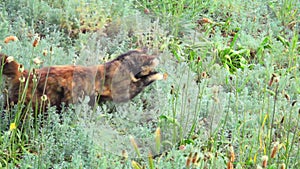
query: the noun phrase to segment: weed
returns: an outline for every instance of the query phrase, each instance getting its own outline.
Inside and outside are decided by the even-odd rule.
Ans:
[[[237,50],[234,50],[234,45],[238,37],[238,33],[236,33],[231,43],[229,48],[222,49],[218,52],[222,63],[226,69],[232,73],[236,72],[238,68],[243,70],[246,67],[248,62],[247,60],[250,56],[250,51],[249,49],[245,49],[239,46]]]
[[[155,84],[129,103],[119,104],[109,103],[92,108],[87,105],[89,98],[82,99],[80,104],[69,108],[63,107],[62,114],[57,115],[53,106],[43,116],[37,108],[32,110],[22,104],[28,81],[22,79],[19,102],[8,110],[1,108],[0,133],[0,168],[161,168],[282,168],[299,168],[300,151],[299,146],[299,96],[300,92],[299,69],[299,0],[253,1],[230,0],[218,1],[213,0],[205,1],[187,0],[175,1],[165,0],[161,1],[137,0],[124,1],[118,0],[67,1],[56,0],[36,1],[30,0],[0,1],[0,52],[12,56],[23,64],[24,68],[34,73],[34,69],[42,66],[66,64],[88,65],[102,63],[130,49],[146,47],[160,56],[160,71],[168,74],[164,81]],[[0,77],[1,91],[0,102],[2,107],[4,102],[5,83],[1,68]]]

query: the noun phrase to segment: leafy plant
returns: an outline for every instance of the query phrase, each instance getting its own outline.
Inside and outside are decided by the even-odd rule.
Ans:
[[[48,0],[42,1],[26,0],[0,1],[0,52],[14,57],[29,70],[40,67],[32,63],[35,57],[43,61],[42,66],[66,64],[78,64],[82,65],[102,63],[125,51],[146,46],[157,55],[160,62],[158,71],[165,74],[165,80],[159,82],[130,102],[121,104],[107,103],[91,109],[86,103],[87,98],[80,104],[64,109],[59,116],[52,107],[47,113],[47,118],[37,115],[37,111],[27,111],[26,120],[21,117],[22,99],[9,112],[0,108],[1,113],[0,128],[0,168],[161,168],[270,168],[299,168],[299,127],[300,123],[299,108],[300,81],[299,62],[299,0],[253,1],[230,0],[218,1],[213,0],[205,1],[187,0],[177,1],[165,0],[161,1],[141,0],[136,1],[108,0]],[[3,104],[4,80],[0,74],[0,103]],[[4,37],[15,35],[19,41],[5,43]],[[41,36],[39,45],[33,48],[32,44],[37,34]]]
[[[219,49],[218,52],[218,56],[219,56],[222,63],[226,69],[232,73],[234,73],[238,70],[236,69],[241,69],[243,70],[248,64],[247,58],[251,57],[250,56],[250,51],[251,50],[240,47],[239,46],[236,50],[234,47],[234,45],[238,37],[238,32],[234,37],[229,47],[224,49]]]

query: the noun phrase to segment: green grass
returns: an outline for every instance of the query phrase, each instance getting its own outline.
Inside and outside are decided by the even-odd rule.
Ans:
[[[54,0],[38,1],[26,0],[0,2],[0,40],[0,52],[12,56],[30,70],[40,66],[33,63],[33,59],[37,57],[43,61],[43,66],[61,64],[89,65],[104,62],[128,50],[146,46],[151,50],[159,53],[160,62],[159,71],[169,75],[166,80],[156,82],[130,102],[121,104],[110,103],[94,108],[87,107],[88,97],[79,104],[64,110],[62,115],[57,114],[51,108],[46,119],[36,111],[27,111],[26,120],[20,117],[22,104],[18,104],[8,112],[1,114],[0,127],[0,168],[172,168],[227,168],[229,161],[236,168],[255,168],[262,167],[263,155],[268,157],[267,169],[278,168],[284,164],[287,168],[300,168],[299,158],[300,120],[300,71],[299,67],[300,45],[299,39],[300,3],[296,0],[253,1],[229,0],[220,1],[212,0],[205,1],[187,0],[178,1],[164,0],[160,2],[144,0],[121,1],[97,0],[88,1]],[[17,36],[20,41],[4,43],[4,38],[12,35]],[[37,34],[42,38],[37,47],[31,46]],[[1,74],[1,104],[3,104],[4,82]],[[42,55],[45,50],[49,53],[46,57]],[[273,157],[274,147],[278,149]],[[234,150],[235,160],[231,157]]]

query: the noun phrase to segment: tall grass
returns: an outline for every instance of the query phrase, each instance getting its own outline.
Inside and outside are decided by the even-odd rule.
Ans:
[[[78,105],[64,109],[61,115],[55,114],[55,108],[49,108],[46,119],[38,109],[31,110],[31,105],[24,107],[23,103],[28,81],[21,82],[20,102],[8,111],[1,109],[0,135],[0,167],[13,168],[145,168],[257,168],[261,167],[276,168],[282,167],[291,168],[299,168],[299,95],[300,91],[299,72],[299,2],[282,0],[269,2],[261,1],[206,1],[184,0],[178,2],[166,0],[160,2],[143,0],[135,1],[62,1],[58,0],[40,1],[19,0],[0,3],[0,39],[13,35],[18,37],[19,41],[6,44],[0,40],[0,52],[13,56],[30,71],[40,66],[34,64],[32,60],[38,56],[43,62],[43,66],[58,64],[93,64],[102,63],[129,49],[147,46],[154,52],[159,53],[160,62],[159,71],[168,75],[166,80],[157,82],[130,102],[122,104],[107,103],[91,109],[86,103],[86,98]],[[38,46],[32,47],[37,33],[41,38]],[[2,95],[5,91],[3,87],[5,83],[1,73],[0,79]],[[51,55],[43,56],[45,49]]]

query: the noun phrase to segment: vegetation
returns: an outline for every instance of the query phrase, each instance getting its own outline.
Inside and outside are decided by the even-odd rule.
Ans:
[[[109,103],[92,108],[87,105],[88,98],[83,99],[81,103],[64,109],[62,114],[55,113],[55,108],[48,109],[46,118],[36,110],[22,116],[22,101],[9,111],[5,111],[1,107],[0,136],[0,168],[151,168],[282,168],[300,168],[300,106],[299,102],[300,90],[300,71],[299,67],[300,45],[299,38],[300,23],[300,0],[249,1],[233,0],[214,1],[182,0],[178,1],[166,0],[161,1],[141,0],[46,0],[42,1],[26,0],[0,1],[0,40],[0,52],[12,56],[28,70],[41,66],[67,64],[88,65],[102,63],[130,49],[148,47],[150,52],[159,53],[160,64],[159,71],[165,74],[166,80],[156,82],[130,102],[121,104]],[[3,108],[4,81],[1,70],[0,74],[1,94],[0,100]]]

